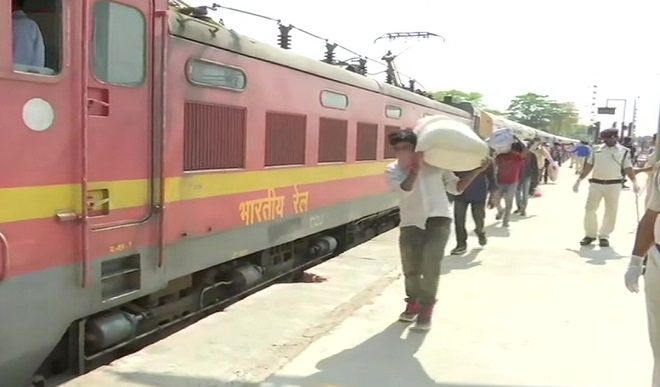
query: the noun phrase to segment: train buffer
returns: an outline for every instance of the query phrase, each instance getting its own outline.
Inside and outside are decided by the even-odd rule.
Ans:
[[[407,387],[520,387],[649,386],[652,360],[647,336],[643,296],[629,294],[622,283],[636,223],[634,193],[623,192],[618,222],[610,249],[580,248],[582,216],[586,189],[576,196],[571,191],[572,176],[566,168],[557,184],[541,186],[543,197],[531,200],[527,219],[514,218],[508,230],[499,227],[492,212],[488,212],[489,245],[477,249],[475,237],[466,255],[444,259],[433,328],[426,334],[414,333],[396,319],[402,307],[403,287],[398,264],[398,230],[391,231],[309,271],[327,280],[323,282],[275,285],[158,342],[142,350],[68,382],[64,386],[160,387],[211,386],[290,387],[294,386]]]

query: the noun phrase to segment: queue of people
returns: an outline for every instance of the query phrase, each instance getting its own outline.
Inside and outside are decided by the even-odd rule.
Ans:
[[[591,149],[583,142],[564,154],[554,153],[537,141],[525,143],[516,139],[508,151],[487,159],[475,170],[456,173],[424,163],[421,154],[415,152],[417,138],[414,132],[409,130],[392,133],[388,139],[398,158],[387,169],[391,189],[400,194],[400,247],[406,294],[404,311],[398,316],[401,322],[415,322],[411,329],[425,331],[430,329],[434,305],[436,301],[441,264],[450,233],[451,219],[453,214],[457,246],[451,254],[464,254],[467,250],[467,231],[465,225],[467,209],[471,209],[479,245],[487,245],[487,237],[484,225],[487,206],[497,208],[497,218],[502,220],[502,226],[507,227],[515,197],[518,215],[526,216],[527,202],[532,184],[544,180],[541,167],[547,168],[546,160],[553,166],[555,159],[572,160],[572,166],[580,171],[573,188],[577,193],[583,180],[591,175],[584,217],[585,236],[579,243],[586,247],[597,240],[601,247],[609,247],[609,237],[615,226],[620,193],[626,177],[630,179],[636,194],[640,192],[636,177],[639,173],[652,173],[647,184],[646,213],[639,223],[635,243],[624,279],[629,292],[639,292],[639,278],[644,275],[649,335],[654,356],[653,387],[660,387],[660,221],[660,163],[649,162],[643,168],[634,169],[632,151],[619,143],[617,129],[610,129],[600,132],[602,143]],[[605,201],[605,215],[599,229],[596,209]],[[454,195],[453,211],[449,195]]]
[[[501,227],[508,227],[512,213],[526,217],[531,186],[534,180],[541,180],[540,165],[547,167],[545,161],[555,163],[549,152],[538,139],[525,143],[517,139],[508,150],[485,160],[480,167],[472,171],[456,172],[442,169],[423,162],[421,154],[415,152],[418,137],[411,129],[392,133],[389,137],[389,144],[393,147],[397,159],[386,170],[391,190],[399,194],[400,224],[400,248],[403,273],[405,280],[406,306],[399,319],[405,322],[415,322],[412,330],[426,330],[430,329],[440,273],[440,267],[451,232],[452,217],[455,229],[456,246],[451,252],[452,256],[466,253],[468,233],[466,227],[467,210],[470,208],[479,245],[485,246],[488,241],[485,227],[486,207],[497,208],[496,219],[502,220]],[[512,212],[514,201],[518,208]],[[539,162],[537,154],[544,158]]]
[[[412,329],[424,331],[430,329],[432,316],[437,294],[441,263],[451,231],[452,209],[448,194],[459,195],[463,194],[476,178],[491,166],[490,160],[485,160],[480,167],[459,177],[450,171],[432,166],[422,161],[420,154],[415,152],[418,137],[412,130],[393,132],[389,137],[389,143],[394,149],[397,160],[388,166],[387,173],[391,189],[399,194],[400,224],[400,247],[402,266],[405,281],[406,307],[398,319],[405,322],[416,321]]]

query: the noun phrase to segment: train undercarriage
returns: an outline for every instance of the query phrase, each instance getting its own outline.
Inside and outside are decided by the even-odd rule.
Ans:
[[[136,351],[173,333],[211,314],[222,310],[233,303],[275,283],[301,281],[306,270],[397,226],[398,222],[398,211],[393,209],[372,215],[353,222],[199,271],[170,281],[167,287],[159,291],[114,308],[74,321],[56,346],[42,364],[32,380],[35,387],[51,387]]]

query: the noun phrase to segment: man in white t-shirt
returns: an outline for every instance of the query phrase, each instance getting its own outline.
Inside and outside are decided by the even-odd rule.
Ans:
[[[644,257],[647,256],[644,286],[646,299],[648,325],[650,341],[654,356],[653,387],[660,387],[660,220],[658,216],[660,212],[660,172],[658,163],[655,167],[648,187],[650,194],[647,209],[638,226],[635,243],[625,277],[626,287],[632,292],[639,292],[639,278],[644,271]]]
[[[416,321],[415,330],[430,330],[432,315],[437,293],[441,262],[451,230],[452,208],[446,192],[459,196],[471,184],[474,179],[490,165],[490,160],[484,161],[483,165],[459,179],[453,172],[432,166],[423,162],[420,153],[415,152],[417,137],[411,130],[403,130],[391,134],[388,141],[395,151],[397,160],[389,165],[386,170],[391,190],[399,194],[400,224],[400,248],[403,272],[405,277],[406,309],[399,317],[400,321],[409,322]]]

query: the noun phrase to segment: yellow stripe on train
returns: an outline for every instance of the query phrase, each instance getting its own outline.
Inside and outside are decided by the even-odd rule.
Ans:
[[[289,168],[277,168],[246,172],[204,172],[190,173],[185,176],[166,179],[165,202],[174,202],[258,191],[289,186],[311,184],[382,174],[388,162],[370,162],[365,163]],[[62,185],[36,186],[0,189],[0,223],[55,217],[56,212],[65,210],[80,211],[80,184],[64,184]],[[111,209],[119,209],[139,207],[147,204],[149,192],[148,179],[101,182],[90,182],[89,189],[109,189]]]

